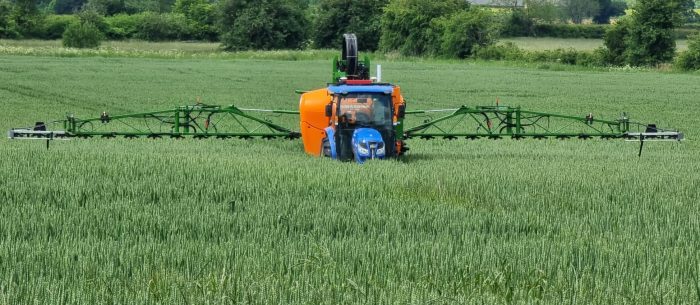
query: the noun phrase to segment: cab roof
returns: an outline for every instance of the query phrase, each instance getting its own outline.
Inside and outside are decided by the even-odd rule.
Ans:
[[[333,94],[361,93],[379,93],[392,94],[394,87],[390,85],[344,85],[329,85],[328,90]]]

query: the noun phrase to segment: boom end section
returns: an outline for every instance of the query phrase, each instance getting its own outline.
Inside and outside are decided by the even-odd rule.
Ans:
[[[663,131],[659,132],[650,132],[628,133],[624,136],[629,141],[635,141],[639,140],[644,141],[684,141],[684,134],[680,132],[676,131]]]
[[[50,140],[58,138],[64,138],[68,136],[67,132],[60,130],[47,130],[47,125],[43,122],[36,122],[34,128],[13,128],[8,131],[8,139],[18,139],[41,140]]]
[[[8,139],[20,139],[39,140],[43,140],[61,138],[65,138],[68,134],[64,131],[36,131],[29,129],[11,129],[8,133]]]

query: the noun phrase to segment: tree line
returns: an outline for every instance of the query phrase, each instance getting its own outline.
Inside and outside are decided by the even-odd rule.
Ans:
[[[477,7],[464,0],[217,0],[0,0],[0,38],[62,38],[68,47],[95,47],[102,39],[187,40],[201,40],[220,41],[225,50],[252,50],[319,48],[338,48],[344,32],[356,33],[362,50],[400,53],[404,55],[464,58],[474,56],[478,51],[492,46],[501,34],[515,35],[557,24],[564,26],[588,20],[599,23],[609,23],[612,17],[624,15],[628,7],[620,0],[525,0],[525,8],[517,0],[493,0],[507,9]],[[651,65],[669,61],[675,54],[674,28],[696,17],[694,0],[637,0],[630,15],[621,17],[605,35],[605,48],[601,57],[609,64]]]

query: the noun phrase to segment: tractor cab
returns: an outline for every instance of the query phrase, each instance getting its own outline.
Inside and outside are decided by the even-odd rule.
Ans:
[[[370,84],[366,85],[344,85],[332,85],[327,88],[331,94],[331,103],[326,106],[326,116],[330,118],[330,123],[326,130],[326,139],[324,139],[324,155],[343,160],[355,160],[361,163],[368,159],[380,159],[393,154],[393,148],[386,143],[395,143],[395,137],[392,95],[394,87],[389,85]]]

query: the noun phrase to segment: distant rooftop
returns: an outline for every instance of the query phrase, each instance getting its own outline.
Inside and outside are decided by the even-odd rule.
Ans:
[[[489,6],[496,7],[523,7],[524,5],[524,0],[468,0],[466,1],[470,2],[475,5]]]

